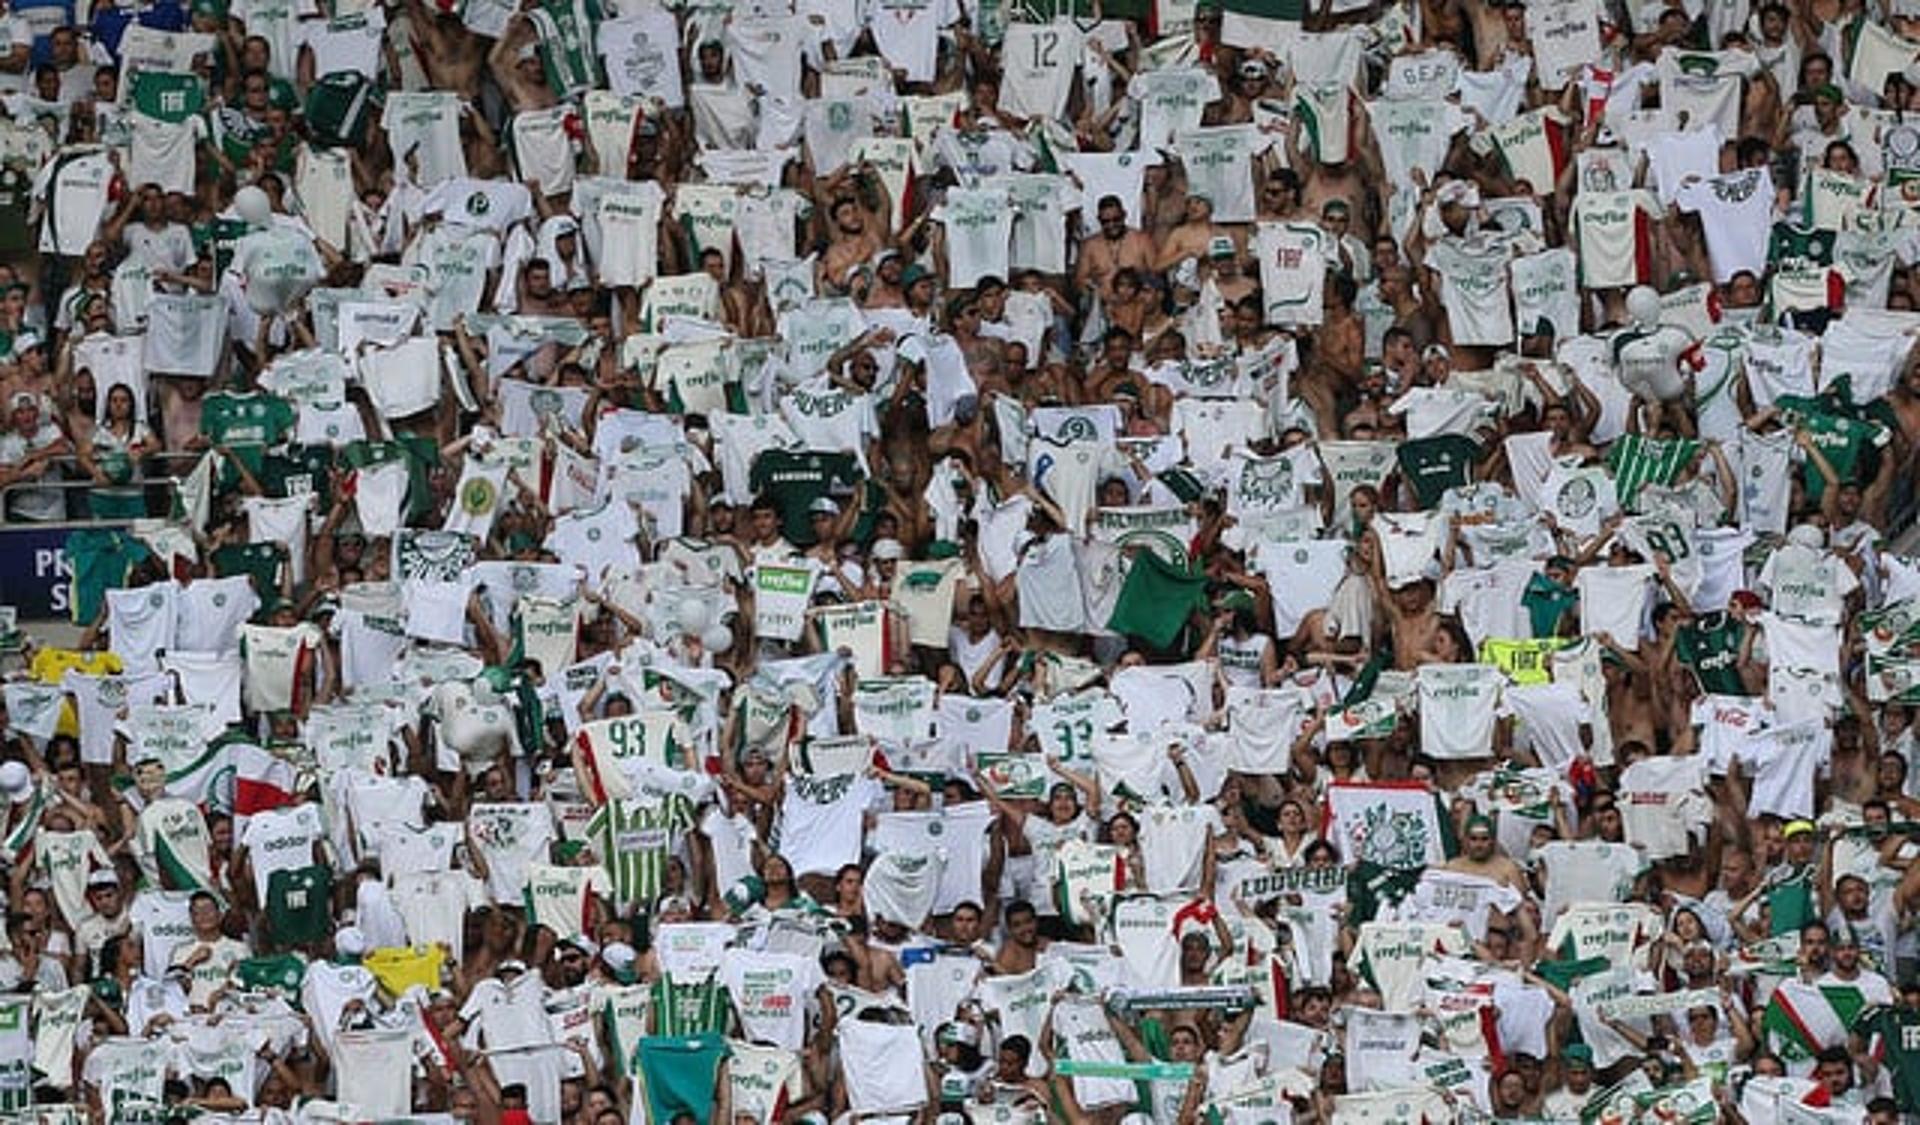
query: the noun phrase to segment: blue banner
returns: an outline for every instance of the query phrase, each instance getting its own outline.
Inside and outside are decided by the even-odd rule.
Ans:
[[[65,526],[0,525],[0,604],[14,606],[21,622],[55,619],[65,621],[70,619],[70,590],[71,568],[65,552],[65,543],[73,528]]]

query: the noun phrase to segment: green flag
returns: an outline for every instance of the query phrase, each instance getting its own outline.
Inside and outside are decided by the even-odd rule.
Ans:
[[[1174,645],[1191,612],[1206,605],[1204,576],[1166,562],[1152,552],[1143,550],[1136,553],[1107,625],[1113,631],[1143,639],[1156,648],[1165,649]]]

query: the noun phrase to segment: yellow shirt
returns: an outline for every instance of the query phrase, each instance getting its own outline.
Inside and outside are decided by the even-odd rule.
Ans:
[[[1565,638],[1542,638],[1538,639],[1488,639],[1482,642],[1479,653],[1481,661],[1499,668],[1513,683],[1520,685],[1549,683],[1551,679],[1550,657],[1552,652],[1565,646],[1570,642]]]
[[[120,674],[124,669],[119,656],[109,651],[82,651],[47,647],[37,650],[28,667],[29,675],[40,683],[58,686],[68,671],[77,670],[90,675]],[[77,713],[71,700],[64,700],[57,726],[57,733],[77,737],[79,731]]]
[[[410,987],[418,984],[431,992],[441,987],[441,973],[446,953],[436,946],[422,949],[384,948],[369,951],[362,959],[362,965],[372,973],[385,992],[397,998]]]

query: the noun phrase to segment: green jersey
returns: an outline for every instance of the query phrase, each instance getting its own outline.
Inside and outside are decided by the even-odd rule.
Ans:
[[[1776,267],[1788,269],[1801,269],[1832,266],[1835,236],[1833,232],[1798,225],[1782,220],[1773,225],[1769,241],[1768,254],[1769,263]]]
[[[286,550],[283,545],[275,543],[230,544],[222,545],[213,553],[212,561],[217,578],[244,575],[248,578],[256,594],[264,601],[278,598],[280,591],[280,569],[286,559]]]
[[[547,0],[528,14],[539,39],[539,53],[548,87],[564,98],[570,98],[600,83],[598,57],[594,47],[596,28],[603,17],[597,0]]]
[[[1696,618],[1680,629],[1676,636],[1675,651],[1680,663],[1692,671],[1702,691],[1710,694],[1731,695],[1748,695],[1737,668],[1747,626],[1724,613],[1709,613]]]
[[[1841,483],[1862,483],[1877,473],[1879,450],[1891,440],[1891,433],[1879,423],[1849,416],[1827,408],[1825,400],[1783,394],[1775,400],[1788,421],[1807,435],[1832,468]],[[1803,468],[1803,479],[1809,501],[1817,501],[1824,492],[1825,480],[1817,465],[1809,458]]]
[[[103,605],[106,590],[124,587],[133,567],[151,556],[151,551],[142,543],[126,532],[116,529],[79,529],[68,536],[64,550],[73,577],[69,595],[73,621],[91,624],[98,616]]]
[[[263,392],[239,393],[223,391],[206,395],[202,402],[201,432],[215,443],[233,447],[244,445],[270,446],[281,443],[293,429],[297,416],[294,406],[286,400]]]
[[[1856,1030],[1866,1034],[1879,1036],[1884,1048],[1884,1062],[1890,1074],[1895,1098],[1902,1107],[1920,1106],[1920,1012],[1905,1008],[1883,1007],[1875,1010]]]
[[[665,973],[653,984],[652,1004],[655,1034],[675,1036],[725,1034],[728,1028],[731,1005],[728,992],[715,973],[698,983],[676,983]]]
[[[1457,434],[1439,434],[1434,436],[1400,443],[1396,453],[1402,475],[1413,489],[1420,509],[1434,509],[1447,489],[1464,485],[1472,479],[1474,465],[1480,456],[1480,446],[1470,438]]]
[[[133,75],[131,90],[132,103],[142,115],[170,124],[178,124],[199,113],[206,107],[205,85],[197,75],[160,71],[142,70]]]
[[[818,539],[811,527],[808,509],[813,502],[826,496],[833,484],[850,485],[859,479],[858,464],[850,453],[797,452],[767,450],[754,459],[749,483],[754,491],[771,499],[780,512],[784,537],[799,548],[813,545]]]
[[[1560,585],[1543,574],[1536,574],[1530,580],[1523,594],[1523,605],[1527,611],[1533,634],[1535,638],[1556,636],[1564,616],[1578,606],[1578,595],[1574,590]]]
[[[232,972],[233,979],[240,987],[252,991],[272,991],[288,998],[298,997],[306,972],[306,961],[296,954],[283,953],[243,959],[234,965]]]
[[[656,1035],[640,1040],[633,1060],[640,1079],[636,1084],[645,1095],[648,1120],[663,1123],[686,1119],[703,1123],[714,1118],[719,1065],[730,1054],[726,1041],[718,1035],[702,1034],[690,1036]]]
[[[325,940],[333,929],[331,905],[331,870],[323,864],[275,871],[269,876],[266,899],[266,911],[275,940],[284,944],[299,945],[315,944]]]
[[[367,130],[379,97],[378,87],[366,76],[352,72],[337,72],[318,79],[307,92],[303,116],[313,142],[322,147],[358,147],[365,143]]]
[[[325,446],[289,446],[285,453],[270,454],[264,457],[258,479],[270,498],[285,498],[308,494],[318,495],[318,508],[325,510],[331,506],[331,472],[334,462],[332,448]]]
[[[1670,485],[1698,454],[1702,446],[1692,439],[1659,440],[1628,432],[1615,440],[1608,451],[1608,465],[1614,476],[1617,495],[1622,504],[1631,506],[1641,487],[1649,483],[1664,486]]]
[[[195,250],[204,254],[211,247],[216,276],[223,274],[233,261],[235,244],[253,229],[250,225],[240,220],[216,219],[210,222],[193,226],[190,231]]]
[[[617,905],[624,911],[650,906],[662,891],[667,863],[676,834],[692,826],[693,806],[684,796],[673,795],[658,800],[612,798],[596,810],[585,828],[611,880]]]

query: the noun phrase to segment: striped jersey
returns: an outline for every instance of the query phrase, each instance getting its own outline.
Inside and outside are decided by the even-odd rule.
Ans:
[[[653,1035],[681,1037],[708,1034],[725,1034],[730,1020],[731,1004],[728,992],[716,973],[699,982],[683,983],[674,981],[670,975],[664,974],[652,985]]]
[[[1699,442],[1691,439],[1661,440],[1634,433],[1625,433],[1615,440],[1608,450],[1608,464],[1614,475],[1616,493],[1623,504],[1631,505],[1639,490],[1644,484],[1670,485],[1701,450]]]
[[[654,799],[612,798],[596,809],[585,829],[610,879],[613,898],[621,910],[648,905],[662,892],[667,864],[676,835],[693,825],[693,804],[684,797],[675,795]]]

